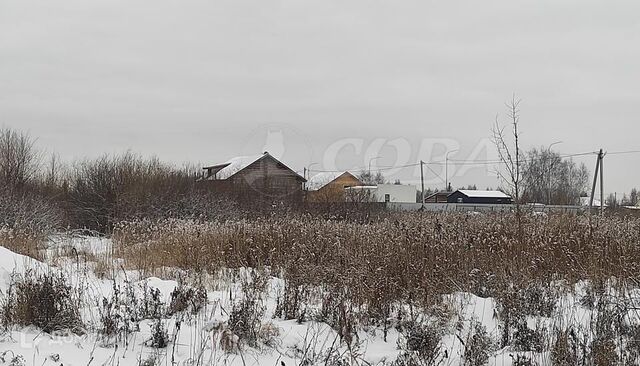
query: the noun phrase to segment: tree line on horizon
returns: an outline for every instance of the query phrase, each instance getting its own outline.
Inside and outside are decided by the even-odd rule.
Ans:
[[[196,182],[197,166],[187,166],[179,168],[161,161],[155,157],[146,158],[128,151],[117,155],[109,155],[67,163],[61,162],[55,153],[47,157],[36,145],[36,140],[25,132],[5,128],[0,131],[0,224],[9,226],[18,221],[34,224],[47,222],[59,227],[85,228],[106,233],[118,221],[150,217],[167,217],[178,215],[204,218],[224,212],[224,207],[233,203],[225,202],[213,192],[199,188]],[[535,147],[526,153],[522,169],[520,202],[548,203],[566,205],[579,204],[580,197],[587,194],[589,173],[585,165],[563,158],[559,153]],[[367,184],[385,183],[387,179],[380,173],[361,172],[359,178]],[[635,188],[618,203],[625,205],[638,205],[638,192]],[[475,189],[476,185],[469,185],[466,189]]]

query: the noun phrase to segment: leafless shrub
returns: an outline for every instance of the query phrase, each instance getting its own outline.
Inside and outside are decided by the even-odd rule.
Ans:
[[[288,320],[296,319],[301,324],[306,318],[305,304],[309,298],[309,286],[301,283],[293,278],[289,278],[285,283],[285,287],[282,296],[277,299],[277,304],[275,312],[275,316]],[[326,308],[326,306],[323,306],[323,315]]]
[[[7,293],[3,296],[1,306],[2,322],[5,328],[12,325],[25,326],[33,325],[48,333],[60,331],[70,331],[76,333],[83,333],[83,324],[79,312],[80,307],[78,294],[67,283],[63,275],[54,272],[39,274],[29,269],[24,275],[14,274]]]
[[[206,289],[202,286],[195,288],[188,286],[186,286],[181,280],[178,286],[174,289],[170,295],[170,302],[167,311],[167,315],[169,316],[186,311],[193,315],[198,313],[207,303],[207,294]]]
[[[436,365],[443,361],[443,353],[441,344],[442,334],[442,330],[432,325],[415,320],[411,320],[402,324],[402,328],[403,339],[398,341],[398,348],[403,351],[392,365],[397,366],[422,365],[426,366],[431,365]]]
[[[502,331],[501,344],[503,347],[513,343],[517,350],[522,351],[534,351],[541,352],[543,347],[543,336],[539,330],[533,330],[527,327],[526,320],[526,316],[539,316],[550,317],[556,306],[557,300],[557,295],[551,287],[533,283],[519,285],[515,285],[508,283],[506,287],[497,292],[497,312]]]
[[[164,324],[162,319],[154,319],[150,325],[151,331],[151,338],[146,342],[147,346],[154,348],[166,348],[169,343],[169,339],[168,332]]]
[[[142,320],[149,319],[156,321],[164,318],[166,313],[165,305],[160,298],[160,290],[143,285],[136,288],[131,282],[127,281],[123,285],[119,285],[114,281],[111,295],[109,298],[105,297],[97,304],[99,312],[100,322],[100,327],[97,332],[103,336],[103,343],[108,344],[114,341],[128,343],[128,336],[139,330],[139,325]]]
[[[355,307],[347,294],[343,292],[334,292],[338,296],[334,298],[335,301],[323,304],[323,311],[326,315],[324,321],[332,327],[338,334],[341,341],[349,347],[353,347],[354,339],[357,335],[357,321],[354,309]],[[329,305],[329,309],[325,308]]]
[[[126,341],[128,336],[139,329],[138,320],[135,315],[137,310],[136,308],[137,304],[122,293],[120,287],[114,281],[112,297],[108,298],[104,297],[98,304],[99,314],[101,327],[97,332],[104,337],[103,341],[106,343],[113,339],[117,342]]]
[[[514,334],[513,339],[513,346],[516,351],[531,351],[540,353],[544,351],[546,338],[544,333],[541,328],[532,329],[528,327],[525,323],[518,324],[518,326]]]
[[[226,329],[221,333],[220,340],[220,346],[223,351],[227,353],[235,353],[239,351],[240,347],[240,338],[236,335],[230,329]]]
[[[626,358],[629,363],[640,363],[640,325],[632,325],[629,329],[627,334],[628,338],[626,348]]]
[[[0,191],[0,240],[4,246],[15,252],[32,257],[39,260],[43,259],[42,250],[49,235],[59,228],[62,222],[59,210],[46,199],[36,195],[10,193]]]
[[[266,309],[263,303],[262,298],[268,282],[266,276],[252,272],[249,278],[244,280],[242,284],[242,298],[234,304],[233,308],[229,317],[228,327],[231,332],[238,337],[240,341],[251,347],[257,347],[260,340],[263,316]]]
[[[593,329],[593,338],[590,347],[590,358],[594,365],[614,365],[619,363],[620,356],[617,350],[617,341],[618,336],[621,332],[622,323],[621,322],[624,315],[621,311],[626,313],[626,309],[622,309],[610,303],[606,293],[598,299],[596,306],[595,319],[595,325]]]
[[[21,132],[6,128],[0,129],[0,183],[7,189],[13,192],[22,190],[36,178],[40,161],[40,154],[35,147],[35,140],[27,133]]]
[[[488,334],[486,328],[480,323],[476,321],[472,321],[471,328],[464,342],[464,349],[463,358],[465,366],[480,366],[486,364],[490,356],[495,350],[495,343]]]
[[[571,330],[556,330],[555,335],[555,340],[551,352],[551,361],[554,366],[573,366],[578,364],[578,343],[576,338],[575,340],[575,333]]]
[[[74,226],[91,228],[104,232],[110,231],[114,223],[123,220],[145,217],[165,217],[175,210],[180,210],[179,202],[194,190],[195,178],[187,172],[174,169],[155,158],[145,159],[132,153],[128,152],[117,156],[104,156],[96,160],[89,160],[76,163],[70,175],[70,183],[69,198],[71,202]]]

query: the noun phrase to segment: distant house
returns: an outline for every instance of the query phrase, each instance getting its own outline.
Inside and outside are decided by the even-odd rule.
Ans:
[[[369,200],[373,202],[402,203],[416,203],[416,195],[417,191],[416,187],[411,185],[391,184],[379,184],[375,186],[359,186],[347,188],[348,192],[355,195],[360,192],[362,196],[369,197]]]
[[[590,201],[590,197],[580,197],[580,206],[587,206],[588,208]],[[593,205],[593,207],[599,207],[601,206],[601,202],[598,198],[597,200],[594,196]],[[606,204],[603,206],[607,206]]]
[[[434,193],[425,198],[425,203],[447,203],[448,201],[448,196],[453,192],[447,191],[440,191],[435,193]]]
[[[260,155],[236,157],[220,164],[204,167],[204,174],[200,180],[218,192],[232,195],[238,198],[250,200],[257,198],[270,201],[282,201],[289,200],[298,201],[303,199],[303,185],[306,180],[301,176],[271,155],[266,152]]]
[[[503,192],[499,191],[464,190],[458,190],[448,195],[448,203],[460,203],[483,204],[510,204],[514,202],[511,197]]]
[[[325,172],[312,176],[307,182],[306,187],[308,200],[312,202],[337,202],[344,201],[345,199],[346,188],[358,186],[362,186],[363,184],[359,179],[349,172]]]

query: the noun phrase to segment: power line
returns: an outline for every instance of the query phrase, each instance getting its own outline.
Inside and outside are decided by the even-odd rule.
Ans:
[[[338,173],[348,171],[359,171],[357,170],[366,171],[370,170],[365,167],[357,167],[355,168],[339,170],[330,170],[310,169],[307,171],[312,172],[316,172],[320,173],[324,172],[331,173]],[[421,164],[419,163],[412,163],[414,164],[409,164],[397,166],[392,166],[378,167],[369,171],[382,171],[390,170],[399,169],[418,166]]]
[[[442,178],[440,174],[436,173],[429,165],[425,163],[425,166],[436,176],[446,185],[446,180]],[[445,190],[449,189],[447,188],[449,187],[445,187]]]
[[[494,159],[476,160],[461,160],[449,159],[448,162],[455,166],[479,166],[488,165],[503,164],[503,161]],[[340,173],[348,170],[353,171],[368,171],[368,168],[364,167],[356,167],[356,168],[337,170],[332,170],[310,169],[307,171],[318,173]],[[395,166],[378,167],[370,170],[377,172],[420,166],[420,162],[417,163]],[[558,156],[562,159],[574,157],[593,155],[597,155],[599,151],[590,151],[586,152],[565,154],[561,154]],[[436,165],[443,166],[447,163],[444,161],[434,161],[430,162],[424,162],[425,165],[433,174],[438,175],[429,165]],[[640,150],[630,150],[626,151],[607,152],[608,155],[612,155],[633,154],[640,153]],[[535,158],[522,158],[519,163],[524,163],[536,160]]]
[[[460,160],[448,159],[449,163],[455,165],[483,165],[500,164],[504,162],[500,160]],[[559,156],[561,159],[565,158],[581,156],[590,155],[595,155],[599,153],[594,151],[592,152],[587,152],[568,154],[562,154]],[[535,161],[535,158],[527,159],[529,158],[523,158],[518,161],[522,162]],[[437,162],[433,162],[430,164],[439,164],[443,165],[446,162],[441,161]]]
[[[607,155],[616,155],[629,154],[633,154],[640,153],[640,150],[631,150],[627,151],[623,151],[611,152],[606,152]]]

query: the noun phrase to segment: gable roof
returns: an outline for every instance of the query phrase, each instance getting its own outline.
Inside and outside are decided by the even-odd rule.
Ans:
[[[222,180],[227,179],[236,173],[252,164],[257,161],[261,159],[264,155],[259,155],[255,156],[243,156],[235,157],[230,159],[224,163],[204,168],[205,169],[211,169],[216,178]]]
[[[512,197],[503,192],[499,191],[492,191],[472,190],[459,190],[457,191],[468,197],[481,198],[510,198]]]
[[[425,200],[429,198],[431,198],[439,196],[443,196],[447,197],[454,192],[448,191],[439,191],[433,193],[428,196],[425,197]]]
[[[299,179],[306,182],[306,179],[275,158],[267,152],[260,155],[250,156],[241,156],[232,158],[224,163],[202,168],[206,170],[211,170],[211,174],[214,175],[217,180],[225,180],[230,178],[239,172],[259,161],[268,158],[273,160],[279,165],[293,174]]]
[[[359,181],[357,177],[347,171],[343,172],[322,172],[317,174],[310,178],[307,182],[307,189],[311,191],[316,191],[333,182],[339,178],[343,176],[347,175]]]

